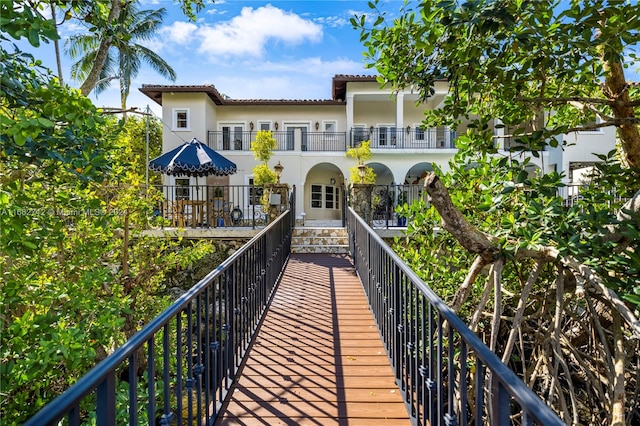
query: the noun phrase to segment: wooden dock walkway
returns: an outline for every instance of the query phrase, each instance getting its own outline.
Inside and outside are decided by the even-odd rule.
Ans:
[[[319,254],[292,254],[270,307],[229,401],[216,425],[360,425],[364,426],[411,425],[400,393],[395,384],[394,377],[360,282],[349,258],[343,255]]]

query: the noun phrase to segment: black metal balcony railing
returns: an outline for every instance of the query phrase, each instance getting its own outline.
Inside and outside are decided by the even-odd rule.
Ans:
[[[414,128],[399,128],[373,127],[369,129],[353,128],[348,132],[310,132],[300,129],[293,129],[282,131],[271,131],[277,142],[276,151],[329,152],[345,152],[348,147],[358,146],[362,141],[367,140],[371,142],[370,147],[374,149],[384,149],[389,150],[400,149],[426,150],[455,148],[456,132],[444,127],[426,129]],[[216,151],[249,151],[253,140],[255,139],[256,131],[239,131],[230,133],[225,131],[208,131],[207,138],[207,145]]]
[[[212,424],[235,378],[238,369],[256,330],[289,255],[293,222],[290,211],[286,211],[130,339],[68,389],[26,422],[25,426],[56,425],[65,415],[70,426],[85,424],[93,417],[98,425],[145,424]]]
[[[286,131],[272,131],[272,135],[276,139],[277,143],[276,151],[298,151],[345,152],[346,148],[346,134],[343,132],[311,132],[301,131],[298,133],[295,129]],[[208,146],[219,151],[249,151],[257,132],[253,131],[243,131],[232,134],[220,131],[209,131],[207,136]]]
[[[372,127],[368,129],[360,128],[352,128],[350,138],[350,146],[356,146],[365,140],[369,140],[371,149],[413,149],[421,150],[444,149],[451,149],[455,147],[456,132],[445,127],[430,128],[426,129],[409,127],[405,128],[383,127]]]
[[[510,425],[512,416],[518,416],[521,425],[564,425],[557,415],[504,364],[463,322],[382,240],[350,207],[347,218],[347,224],[350,242],[350,251],[376,321],[399,386],[415,425],[464,425],[473,424]]]

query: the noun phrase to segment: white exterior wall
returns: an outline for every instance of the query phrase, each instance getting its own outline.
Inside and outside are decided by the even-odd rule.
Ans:
[[[615,149],[616,139],[616,130],[612,126],[595,131],[570,133],[564,136],[564,140],[567,145],[564,150],[562,165],[562,169],[566,170],[565,175],[570,178],[569,168],[572,163],[590,163],[602,161],[594,155],[594,153],[605,154]]]
[[[194,137],[206,143],[209,131],[221,131],[223,125],[241,126],[248,133],[253,122],[253,132],[260,130],[260,123],[268,123],[271,129],[278,123],[278,133],[290,126],[307,128],[309,133],[324,132],[326,122],[336,122],[336,131],[345,134],[348,150],[352,128],[358,124],[366,128],[384,126],[399,128],[403,131],[409,126],[409,135],[422,122],[425,110],[440,107],[447,92],[446,83],[437,82],[435,95],[422,104],[416,105],[418,97],[408,89],[393,96],[390,90],[381,90],[377,82],[355,82],[347,83],[346,103],[337,105],[319,103],[315,104],[269,105],[255,101],[257,105],[216,105],[207,94],[196,92],[163,92],[163,151],[165,152]],[[337,187],[348,182],[351,167],[357,165],[354,159],[346,158],[344,152],[301,151],[300,131],[296,131],[294,151],[275,151],[268,165],[272,167],[279,162],[284,166],[281,182],[295,185],[298,217],[304,212],[307,219],[339,219],[340,210],[330,211],[310,208],[310,185],[331,185],[333,178]],[[383,147],[372,149],[372,157],[367,163],[377,171],[379,184],[394,184],[412,183],[423,171],[432,169],[432,164],[436,164],[445,171],[449,170],[448,163],[456,153],[456,149],[428,147],[415,148]],[[580,133],[565,136],[564,141],[577,145],[543,151],[541,159],[532,158],[532,164],[545,171],[565,171],[568,180],[570,163],[596,162],[593,152],[605,153],[615,147],[615,134],[613,129],[605,129],[598,132]],[[253,175],[252,170],[258,163],[250,150],[222,150],[221,154],[237,164],[238,172],[224,180],[231,185],[245,185]],[[190,126],[187,130],[172,130],[175,109],[188,109]],[[220,183],[220,178],[207,178],[208,182]],[[463,124],[458,130],[458,134],[464,133],[467,127]],[[316,121],[320,127],[316,131]],[[171,179],[165,183],[173,184]]]

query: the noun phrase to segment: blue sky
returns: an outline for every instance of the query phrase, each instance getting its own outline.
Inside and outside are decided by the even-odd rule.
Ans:
[[[366,1],[342,0],[291,0],[287,1],[227,0],[207,1],[205,9],[199,12],[195,22],[188,21],[174,0],[140,0],[140,9],[167,9],[165,20],[156,38],[144,43],[167,61],[177,73],[177,81],[170,82],[145,65],[133,82],[127,106],[144,109],[148,103],[156,115],[160,115],[161,108],[137,90],[144,84],[166,84],[189,85],[212,84],[222,93],[236,99],[331,99],[331,78],[337,74],[375,74],[374,70],[365,69],[359,32],[353,29],[349,21],[352,16],[370,13]],[[90,97],[97,106],[120,107],[118,82],[113,80],[111,88],[98,96],[91,93]],[[53,46],[45,43],[35,54],[52,70],[56,69]],[[85,29],[73,19],[60,26],[61,44],[72,34]],[[382,4],[390,19],[395,16],[403,4],[403,0],[386,0]],[[81,83],[70,80],[71,58],[63,54],[63,74],[66,82],[77,87]],[[626,70],[629,77],[637,75],[637,70]],[[30,47],[25,41],[18,45],[26,50]]]
[[[372,70],[365,70],[359,32],[353,29],[349,21],[352,16],[370,12],[366,1],[315,0],[297,1],[252,1],[218,0],[214,3],[208,2],[205,9],[199,12],[195,22],[190,22],[172,0],[141,0],[139,9],[154,9],[165,8],[167,12],[163,26],[155,39],[144,43],[167,61],[178,74],[175,83],[164,78],[145,65],[132,83],[128,106],[144,109],[148,103],[158,116],[161,108],[137,90],[144,84],[169,84],[188,85],[213,84],[220,92],[233,98],[248,99],[331,99],[331,78],[336,74],[375,74]],[[119,107],[120,103],[117,81],[113,81],[110,89],[97,96],[91,93],[90,97],[97,106]],[[56,69],[52,45],[43,45],[36,54],[52,70]],[[67,37],[80,29],[79,24],[69,22],[59,27],[63,44]],[[71,58],[63,56],[63,72],[66,82],[77,87],[81,83],[70,81]],[[398,0],[391,0],[386,3],[387,10],[397,12],[404,2]]]

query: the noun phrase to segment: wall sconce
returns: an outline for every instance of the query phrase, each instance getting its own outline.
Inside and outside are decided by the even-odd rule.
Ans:
[[[336,183],[336,179],[332,177],[330,180],[330,184],[333,185]]]
[[[374,131],[374,126],[372,125],[369,130],[370,130],[370,133],[373,133]]]
[[[274,124],[275,130],[277,131],[279,126],[277,120]]]
[[[319,123],[317,120],[315,123],[315,130],[318,131],[319,129],[320,124]]]
[[[279,161],[277,165],[274,166],[274,170],[276,174],[277,182],[275,183],[279,184],[280,182],[280,180],[281,174],[284,168]]]
[[[411,130],[411,128],[412,127],[408,126],[406,128],[406,133],[409,134]]]
[[[249,127],[252,132],[254,128],[254,123],[252,121],[249,123]]]

